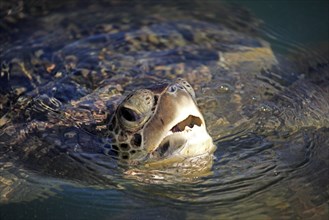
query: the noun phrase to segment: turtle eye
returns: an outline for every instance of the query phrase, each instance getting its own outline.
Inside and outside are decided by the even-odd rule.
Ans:
[[[141,128],[146,121],[151,117],[152,113],[152,109],[154,105],[154,94],[150,90],[142,89],[136,91],[128,96],[118,107],[118,117],[120,125],[125,129],[131,131],[136,131]]]
[[[126,120],[130,122],[134,122],[139,120],[139,118],[140,118],[136,112],[131,109],[123,107],[121,109],[121,116]]]

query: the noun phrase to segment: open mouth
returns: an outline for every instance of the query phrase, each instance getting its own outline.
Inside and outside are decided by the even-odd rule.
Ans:
[[[157,149],[154,151],[155,155],[162,157],[169,154],[171,152],[178,149],[184,145],[187,141],[187,133],[192,131],[194,127],[195,126],[196,126],[200,127],[202,124],[202,120],[198,117],[191,115],[190,114],[187,118],[173,126],[164,138]]]
[[[186,130],[187,127],[192,128],[193,128],[194,125],[201,126],[202,122],[200,118],[190,115],[188,117],[174,126],[173,127],[170,131],[174,133],[176,132],[180,132]]]

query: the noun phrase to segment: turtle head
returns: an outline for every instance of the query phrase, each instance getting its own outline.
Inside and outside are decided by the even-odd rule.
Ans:
[[[178,79],[173,83],[165,83],[153,86],[147,89],[140,89],[129,94],[119,105],[111,121],[112,129],[112,134],[114,141],[112,149],[117,152],[118,157],[123,160],[157,166],[204,155],[212,155],[215,149],[213,142],[206,129],[205,121],[196,104],[195,93],[193,89],[189,83],[182,79]]]

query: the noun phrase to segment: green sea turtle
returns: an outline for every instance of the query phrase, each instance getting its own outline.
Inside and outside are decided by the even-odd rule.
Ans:
[[[135,177],[143,181],[149,180],[145,173],[157,178],[169,178],[166,173],[175,180],[185,177],[192,178],[209,174],[214,157],[215,145],[212,141],[235,132],[247,130],[261,133],[276,131],[284,133],[288,129],[315,125],[319,127],[328,122],[324,113],[313,115],[312,103],[317,101],[322,90],[310,89],[306,94],[303,87],[316,84],[311,82],[299,84],[302,74],[293,74],[280,70],[280,63],[268,44],[253,32],[258,23],[245,13],[246,24],[216,17],[175,10],[164,10],[160,7],[151,8],[152,13],[146,13],[138,6],[128,12],[112,9],[112,14],[96,6],[88,9],[68,13],[63,9],[52,14],[39,16],[37,21],[22,20],[15,23],[20,31],[11,30],[10,22],[2,25],[7,31],[1,40],[15,37],[16,41],[2,46],[1,51],[0,151],[2,200],[10,197],[16,183],[24,175],[16,170],[30,171],[41,175],[98,185],[107,184],[118,171],[129,177]],[[310,107],[308,111],[303,111],[304,120],[291,122],[288,110],[295,101],[281,99],[280,93],[295,94],[299,91],[306,96],[299,98],[304,108]],[[223,7],[219,17],[224,18],[234,12]],[[26,28],[34,21],[37,31]],[[329,102],[324,99],[322,106]]]

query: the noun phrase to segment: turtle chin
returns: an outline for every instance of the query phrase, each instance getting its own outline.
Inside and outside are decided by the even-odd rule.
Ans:
[[[152,170],[165,171],[165,173],[178,174],[181,176],[185,176],[196,177],[210,174],[210,172],[214,158],[213,153],[216,148],[211,138],[206,129],[203,119],[193,115],[189,115],[186,119],[178,123],[169,130],[158,146],[149,156],[148,160],[145,165],[145,168]]]
[[[146,163],[139,169],[132,169],[127,171],[126,174],[131,178],[135,178],[143,182],[158,183],[164,184],[164,179],[166,183],[183,182],[190,182],[199,177],[211,175],[211,170],[214,158],[213,153],[216,149],[211,137],[209,135],[203,122],[202,124],[189,127],[190,126],[185,126],[183,130],[177,130],[173,127],[162,140],[159,145],[150,155]]]

